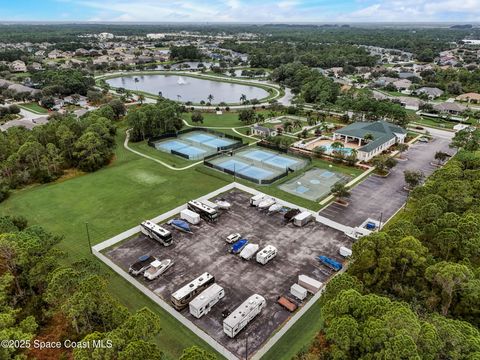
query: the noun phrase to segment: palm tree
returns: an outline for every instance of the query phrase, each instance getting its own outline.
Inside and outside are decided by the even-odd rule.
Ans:
[[[212,103],[212,102],[214,98],[215,97],[211,94],[209,94],[207,98],[208,102],[211,103]]]
[[[292,123],[293,127],[296,128],[301,128],[302,126],[302,121],[299,119],[295,118]]]
[[[244,94],[241,94],[240,98],[240,102],[242,103],[246,102],[247,98],[248,97]]]
[[[374,139],[374,138],[373,134],[369,133],[368,133],[364,135],[363,140],[365,140],[366,142],[370,142],[369,141]]]
[[[145,95],[141,94],[139,94],[138,97],[138,102],[139,100],[142,106],[143,104],[144,99],[145,101]]]
[[[343,143],[338,141],[333,142],[331,145],[330,145],[332,149],[339,149],[344,147]]]
[[[292,122],[288,121],[285,121],[284,125],[283,123],[283,129],[284,127],[285,131],[290,132],[292,128],[293,124],[292,126]]]

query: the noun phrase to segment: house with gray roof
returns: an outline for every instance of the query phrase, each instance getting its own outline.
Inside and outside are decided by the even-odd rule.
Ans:
[[[404,143],[405,139],[407,135],[407,131],[401,127],[395,125],[385,121],[377,121],[373,122],[356,122],[338,130],[333,133],[333,141],[344,141],[345,145],[349,142],[354,142],[358,143],[359,148],[357,148],[357,158],[362,161],[368,161],[375,156],[380,154],[396,143]],[[366,137],[371,139],[365,139]]]
[[[418,94],[423,94],[427,95],[429,99],[434,99],[440,96],[444,93],[441,89],[434,87],[422,87],[414,91]]]
[[[453,102],[442,102],[444,103],[434,104],[433,109],[441,113],[445,113],[455,115],[459,115],[466,111],[467,107],[461,104]]]

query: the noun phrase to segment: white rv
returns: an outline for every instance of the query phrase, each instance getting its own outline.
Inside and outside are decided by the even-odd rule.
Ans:
[[[258,250],[259,249],[259,245],[257,244],[247,244],[244,248],[240,253],[240,257],[244,259],[245,260],[250,260],[255,254]]]
[[[200,215],[200,217],[206,220],[206,221],[210,221],[212,222],[217,220],[218,214],[217,210],[198,201],[194,200],[187,202],[187,208],[192,211],[195,212]]]
[[[293,218],[293,224],[296,226],[301,227],[305,225],[310,221],[314,218],[313,217],[311,213],[307,211],[305,211],[300,213]]]
[[[253,206],[258,206],[258,204],[262,201],[265,196],[264,194],[259,194],[252,196],[250,199],[250,205]]]
[[[194,317],[199,318],[208,313],[211,309],[218,301],[224,297],[225,293],[223,288],[217,284],[213,284],[201,293],[189,303],[189,311]]]
[[[187,221],[189,223],[195,225],[199,223],[200,221],[200,215],[188,209],[185,209],[180,212],[180,218]]]
[[[205,289],[215,282],[215,277],[206,272],[201,275],[175,292],[171,296],[171,302],[174,308],[180,311],[186,307],[193,298]]]
[[[209,207],[213,209],[218,211],[219,207],[220,206],[216,203],[214,203],[208,200],[201,200],[200,202]]]
[[[172,236],[171,232],[152,222],[152,221],[147,220],[142,222],[140,226],[142,233],[150,238],[159,242],[165,246],[171,245],[172,241]]]
[[[223,327],[224,331],[229,337],[233,338],[252,320],[258,315],[265,306],[266,302],[265,298],[255,293],[246,300],[226,318],[224,319],[223,323]]]
[[[277,255],[277,250],[274,246],[270,245],[268,245],[256,254],[256,261],[261,264],[264,265],[272,259]]]

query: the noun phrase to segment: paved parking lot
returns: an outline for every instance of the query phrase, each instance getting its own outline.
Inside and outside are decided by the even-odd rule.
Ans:
[[[249,206],[250,195],[239,190],[233,190],[222,196],[232,203],[232,209],[221,214],[217,223],[210,224],[203,221],[192,228],[193,234],[183,233],[173,229],[174,244],[166,248],[140,234],[108,250],[106,255],[126,271],[130,265],[141,255],[150,254],[162,259],[171,258],[176,262],[162,277],[147,283],[141,276],[137,279],[168,303],[172,293],[204,272],[208,272],[215,276],[216,282],[224,287],[226,295],[213,309],[209,314],[198,320],[190,315],[188,309],[183,310],[182,314],[237,356],[244,359],[246,340],[248,334],[248,351],[250,356],[292,315],[276,303],[277,297],[283,294],[288,294],[290,286],[296,282],[299,274],[305,274],[325,283],[332,273],[315,260],[315,256],[324,254],[341,262],[337,249],[341,246],[351,247],[352,241],[341,232],[312,221],[301,229],[291,224],[283,225],[283,214],[269,215],[255,208]],[[221,312],[226,309],[232,311],[254,292],[266,297],[267,304],[262,313],[241,332],[234,340],[224,335]],[[266,265],[260,265],[255,260],[245,261],[237,256],[228,253],[228,246],[223,239],[233,232],[239,232],[253,243],[258,243],[261,248],[268,244],[274,245],[278,250],[278,256]]]
[[[421,170],[427,177],[438,168],[429,164],[434,161],[434,156],[437,151],[441,151],[453,154],[454,150],[449,147],[450,139],[447,134],[446,136],[436,137],[429,143],[418,142],[411,145],[408,151],[403,154],[409,160],[405,161],[399,161],[397,165],[393,168],[389,176],[384,178],[372,175],[352,189],[350,198],[348,200],[350,204],[346,207],[333,203],[320,212],[321,215],[336,221],[342,224],[355,227],[361,225],[368,217],[379,221],[381,217],[383,222],[387,221],[405,202],[409,193],[402,188],[405,186],[404,175],[404,170]]]

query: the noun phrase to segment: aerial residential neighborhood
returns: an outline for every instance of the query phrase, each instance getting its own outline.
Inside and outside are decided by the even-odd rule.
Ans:
[[[0,3],[0,359],[188,360],[475,359],[480,357],[480,47],[479,3],[366,1],[324,2],[227,1],[157,2],[146,0],[93,2],[48,0]]]

